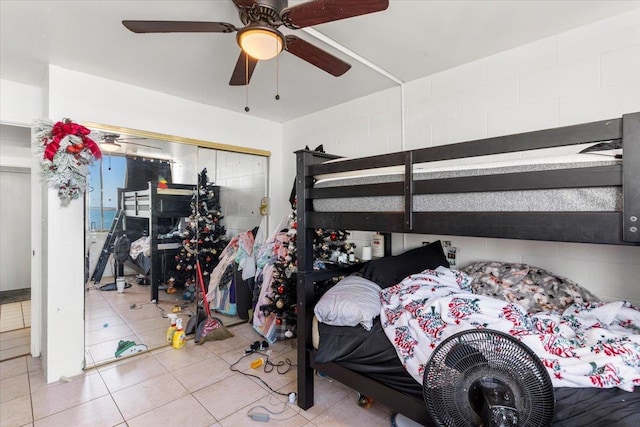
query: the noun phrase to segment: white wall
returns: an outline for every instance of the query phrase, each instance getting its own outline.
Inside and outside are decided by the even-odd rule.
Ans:
[[[0,79],[0,122],[4,124],[21,125],[31,126],[34,120],[42,117],[42,89],[38,87]]]
[[[626,113],[640,110],[640,12],[636,10],[423,78],[404,85],[404,130],[401,125],[399,88],[384,91],[284,124],[284,152],[286,157],[285,184],[295,176],[295,164],[291,152],[307,144],[312,148],[322,142],[327,152],[347,156],[362,156],[437,145],[618,117]],[[407,236],[404,241],[405,248],[419,246],[422,241],[440,238],[451,240],[460,250],[461,266],[480,259],[528,263],[570,278],[606,299],[626,298],[640,305],[640,247],[507,240],[448,236]],[[355,242],[361,244],[371,239],[368,234],[356,233]]]
[[[21,147],[6,145],[4,140],[0,140],[0,166],[4,167],[25,169],[30,171],[31,167],[31,163],[30,159],[31,151],[28,147]]]

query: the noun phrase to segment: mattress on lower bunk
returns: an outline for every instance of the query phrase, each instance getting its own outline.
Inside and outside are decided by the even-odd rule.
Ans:
[[[576,188],[538,190],[475,192],[444,194],[429,194],[415,195],[413,199],[414,212],[425,212],[513,211],[517,212],[568,211],[622,211],[622,198],[621,187],[586,187]],[[498,167],[492,164],[467,165],[454,169],[450,167],[426,169],[414,166],[414,181],[424,180],[552,170],[604,166],[620,164],[621,160],[611,160],[602,156],[604,160],[596,160],[592,155],[585,161],[576,161],[576,156],[565,156],[559,159],[538,159],[533,163],[518,161],[500,162]],[[320,212],[402,212],[404,208],[404,196],[387,196],[313,199],[314,210]],[[379,174],[374,170],[356,171],[362,174],[339,174],[322,176],[315,184],[315,188],[322,188],[395,182],[401,182],[404,178],[404,172],[391,168],[386,168]]]
[[[378,316],[370,332],[360,326],[354,327],[331,326],[314,320],[313,324],[314,346],[314,360],[318,363],[334,362],[350,370],[362,374],[401,392],[422,401],[423,397],[422,386],[411,377],[402,365],[392,345],[387,339]],[[578,388],[560,387],[554,389],[556,402],[552,425],[567,427],[603,426],[634,427],[640,425],[640,385],[632,393],[616,388],[603,389],[595,388]]]
[[[313,329],[313,335],[319,338],[319,345],[315,344],[314,361],[318,363],[335,362],[348,369],[365,375],[404,393],[422,400],[422,387],[407,372],[401,364],[394,348],[388,340],[381,325],[379,317],[375,319],[371,331],[365,331],[361,326],[355,327],[331,326],[321,322],[317,322],[314,316]]]

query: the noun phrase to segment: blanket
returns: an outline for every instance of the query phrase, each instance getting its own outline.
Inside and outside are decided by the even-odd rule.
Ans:
[[[640,310],[626,302],[603,303],[599,302],[573,304],[561,312],[528,313],[521,305],[470,292],[472,279],[462,272],[440,267],[406,277],[400,284],[382,290],[380,296],[382,305],[381,320],[385,333],[394,346],[401,361],[413,378],[421,384],[424,370],[430,356],[441,341],[458,332],[471,329],[491,329],[511,334],[532,349],[541,360],[551,376],[554,387],[587,387],[608,388],[617,387],[632,392],[635,385],[640,385]]]
[[[149,257],[151,252],[150,248],[150,244],[151,240],[150,236],[144,236],[131,243],[129,254],[132,259],[136,259],[140,254]]]
[[[517,303],[525,308],[527,312],[532,313],[544,311],[563,311],[573,303],[600,302],[598,298],[571,280],[554,274],[541,268],[519,263],[489,262],[476,262],[463,269],[473,280],[471,287],[473,293],[493,297],[507,301]]]

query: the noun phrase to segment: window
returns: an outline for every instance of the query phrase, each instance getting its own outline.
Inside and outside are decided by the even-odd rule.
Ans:
[[[124,187],[126,171],[126,158],[115,156],[104,156],[101,160],[93,163],[89,168],[88,215],[89,230],[94,231],[98,231],[109,230],[114,219],[118,206],[117,189]]]

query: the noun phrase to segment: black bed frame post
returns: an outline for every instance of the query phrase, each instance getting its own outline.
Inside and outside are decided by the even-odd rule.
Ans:
[[[157,203],[162,203],[158,200],[157,193],[157,182],[153,181],[148,181],[149,197],[149,226],[148,230],[150,238],[150,250],[151,254],[158,254],[158,241],[157,237],[158,231],[158,221],[157,212],[161,210]],[[157,304],[159,296],[159,282],[161,275],[162,277],[160,263],[152,261],[150,272],[150,283],[151,301]]]
[[[124,188],[118,188],[117,191],[118,197],[118,210],[125,210],[125,205],[124,198],[125,190]],[[118,277],[124,277],[124,264],[119,262],[116,265],[116,270],[114,273],[115,275],[114,280],[114,284]],[[118,234],[124,234],[122,233],[126,228],[126,215],[122,214],[122,220],[120,223],[120,229],[118,230]]]
[[[640,112],[623,115],[623,198],[624,202],[623,211],[623,240],[629,242],[640,242],[640,168],[636,165],[640,165]]]
[[[307,226],[309,218],[308,213],[311,209],[311,200],[307,198],[307,189],[313,186],[313,176],[306,177],[306,171],[309,165],[319,162],[314,157],[313,152],[306,150],[295,151],[297,169],[295,185],[297,201],[296,207],[297,215],[297,271],[297,317],[298,321],[297,334],[297,352],[298,406],[305,410],[313,406],[314,398],[314,378],[311,366],[310,351],[312,347],[311,327],[313,304],[313,282],[309,273],[313,273],[313,229]]]
[[[413,151],[409,151],[404,153],[404,205],[404,231],[408,233],[413,230],[413,197],[414,189],[413,166]]]

